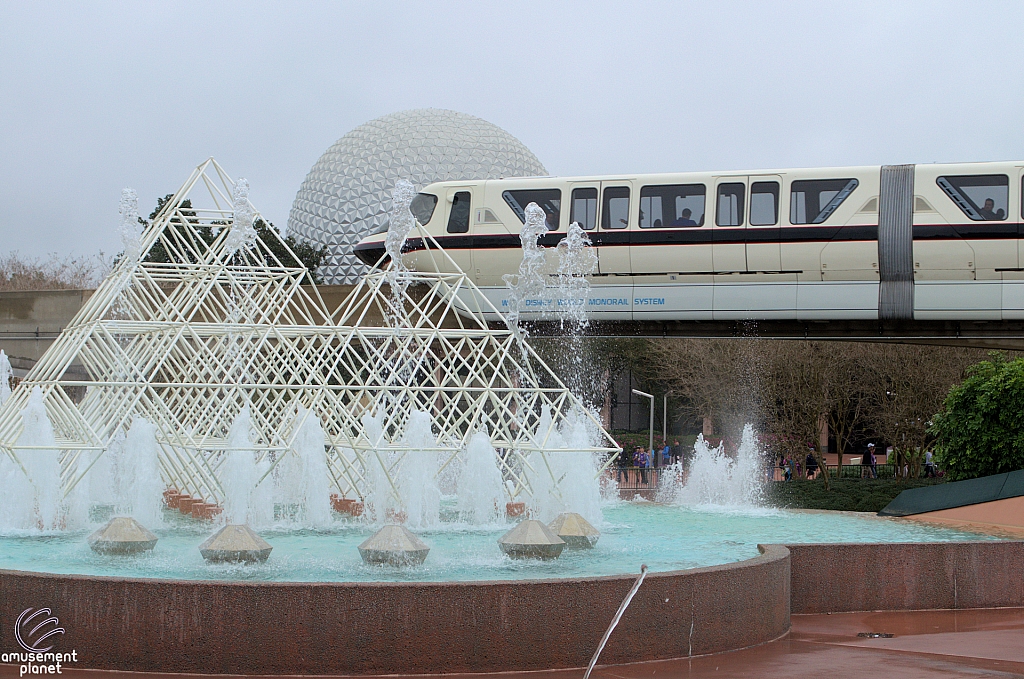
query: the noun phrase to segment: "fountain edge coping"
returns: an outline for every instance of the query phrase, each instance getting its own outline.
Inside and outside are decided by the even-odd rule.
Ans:
[[[49,606],[67,630],[62,645],[79,650],[83,667],[131,671],[214,674],[425,674],[583,667],[636,576],[422,583],[306,583],[175,580],[48,574],[0,570],[0,622],[29,606]],[[780,545],[759,546],[759,555],[743,561],[701,568],[649,574],[602,654],[602,664],[617,664],[709,654],[756,645],[779,637],[789,629],[789,550]],[[8,630],[0,624],[0,643]]]

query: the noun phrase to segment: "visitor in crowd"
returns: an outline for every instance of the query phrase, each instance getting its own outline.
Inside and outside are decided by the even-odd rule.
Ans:
[[[815,453],[813,446],[808,453],[805,460],[807,479],[810,480],[816,477],[818,469],[818,463],[814,453]]]
[[[677,440],[675,440],[672,449],[672,461],[674,464],[681,462],[681,447],[680,442]]]
[[[669,466],[672,462],[672,450],[670,445],[666,441],[662,450],[662,462],[663,466]]]
[[[791,481],[793,477],[793,463],[792,459],[787,456],[783,456],[782,465],[783,469],[784,481]]]
[[[877,459],[875,455],[876,447],[874,443],[869,443],[861,464],[866,465],[866,478],[877,478]]]
[[[629,474],[628,470],[632,463],[632,456],[624,450],[619,454],[617,462],[617,475],[618,483],[621,484],[625,481],[628,481]]]
[[[645,448],[641,447],[640,450],[640,458],[638,464],[640,470],[641,482],[646,486],[649,482],[649,474],[648,470],[650,466],[651,458],[650,454]]]
[[[681,213],[681,216],[673,221],[669,226],[697,226],[697,223],[691,217],[693,212],[688,208],[684,208]]]
[[[929,477],[934,478],[936,477],[936,473],[933,452],[930,450],[925,452],[925,478]]]
[[[869,443],[866,450],[861,459],[861,478],[870,478],[871,469],[870,466],[870,459],[875,447],[873,443]]]

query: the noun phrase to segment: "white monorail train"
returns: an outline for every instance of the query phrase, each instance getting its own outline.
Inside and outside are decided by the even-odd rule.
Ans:
[[[934,319],[976,320],[1024,319],[1023,162],[877,166],[741,172],[659,174],[616,177],[546,177],[444,182],[428,185],[414,200],[410,211],[500,310],[508,302],[502,274],[517,272],[522,255],[519,236],[528,203],[535,203],[546,211],[549,233],[540,239],[555,260],[554,247],[574,221],[587,230],[599,257],[587,305],[594,320],[881,319],[887,320]],[[407,242],[406,264],[425,271],[437,265],[438,258],[425,255],[421,238]],[[374,265],[385,250],[383,232],[366,237],[355,249],[363,261]],[[526,301],[541,310],[562,303],[555,299]]]

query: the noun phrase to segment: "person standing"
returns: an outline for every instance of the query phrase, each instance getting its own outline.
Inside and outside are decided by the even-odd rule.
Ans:
[[[681,447],[680,443],[677,439],[673,444],[672,451],[673,463],[675,464],[681,462]]]
[[[870,478],[870,460],[874,450],[875,445],[873,443],[869,443],[866,450],[861,459],[861,478]]]
[[[935,466],[933,452],[929,449],[925,454],[925,478],[936,478]]]
[[[670,445],[666,441],[662,450],[662,462],[663,466],[669,466],[672,462],[672,450]]]
[[[806,476],[807,480],[812,480],[815,476],[818,470],[818,464],[814,452],[815,452],[813,448],[811,448],[808,453],[805,460],[806,472]]]
[[[617,478],[620,485],[625,481],[628,481],[628,470],[632,463],[632,456],[624,450],[619,455],[617,461]]]

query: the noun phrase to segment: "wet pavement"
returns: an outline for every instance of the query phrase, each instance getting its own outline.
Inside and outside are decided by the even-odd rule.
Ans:
[[[968,677],[1024,677],[1024,608],[997,609],[792,615],[792,631],[782,639],[757,647],[704,657],[597,668],[591,676],[595,679],[694,679],[710,677],[725,679],[743,677],[857,679]],[[468,679],[487,677],[493,679],[580,679],[582,669],[541,672],[476,675],[448,675]],[[65,666],[61,675],[70,679],[126,679],[137,675],[152,679],[187,676],[80,670]],[[18,666],[0,665],[0,678],[19,677]],[[893,635],[865,638],[858,634]],[[402,679],[392,674],[389,679]]]

